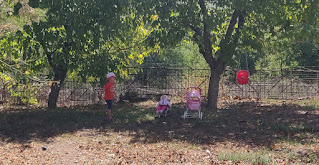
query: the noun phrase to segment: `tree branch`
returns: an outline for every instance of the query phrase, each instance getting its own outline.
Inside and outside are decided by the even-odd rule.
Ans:
[[[190,23],[187,23],[187,26],[192,30],[195,32],[192,38],[193,38],[194,41],[197,42],[199,41],[199,37],[202,33],[200,29],[201,28],[196,27]]]
[[[205,1],[203,0],[199,0],[198,3],[200,7],[202,15],[203,15],[203,20],[202,20],[204,28],[203,29],[203,43],[204,47],[202,51],[201,52],[203,55],[206,61],[210,66],[212,68],[216,61],[213,57],[212,46],[210,37],[210,33],[208,27],[206,26],[208,26],[206,21],[208,16],[207,7],[206,9]]]
[[[8,70],[10,70],[10,69],[15,71],[29,79],[37,82],[45,82],[47,81],[42,81],[39,79],[37,79],[33,78],[20,70],[15,68],[14,66],[10,65],[4,61],[0,60],[0,64],[1,63],[6,66],[7,66]],[[15,82],[18,82],[14,75],[10,74],[12,76],[9,76],[17,81]],[[2,72],[5,73],[5,71]]]
[[[53,52],[49,53],[47,53],[47,58],[50,65],[54,71],[55,73],[54,81],[56,81],[60,80],[60,82],[63,82],[66,77],[66,75],[67,69],[65,69],[59,66],[53,64],[53,61],[52,56]],[[55,49],[54,53],[56,51]]]
[[[187,24],[189,28],[195,32],[195,35],[199,36],[201,33],[201,32],[200,28],[196,27],[193,25],[189,23]],[[198,38],[197,37],[197,39],[198,39]]]
[[[238,22],[238,28],[236,29],[236,33],[234,39],[234,43],[237,44],[238,44],[238,41],[240,37],[241,29],[243,28],[245,21],[245,19],[243,15],[243,12],[241,12],[239,13]]]
[[[232,15],[232,17],[229,24],[225,37],[225,38],[226,43],[229,43],[231,38],[231,36],[234,30],[234,26],[235,26],[237,22],[237,18],[239,17],[240,13],[239,11],[235,10]]]

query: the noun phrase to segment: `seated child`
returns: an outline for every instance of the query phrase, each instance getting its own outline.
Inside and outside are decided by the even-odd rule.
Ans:
[[[159,102],[157,103],[156,107],[157,109],[156,114],[162,114],[164,112],[165,114],[168,106],[171,107],[171,104],[169,100],[168,102],[168,99],[166,95],[162,95]]]

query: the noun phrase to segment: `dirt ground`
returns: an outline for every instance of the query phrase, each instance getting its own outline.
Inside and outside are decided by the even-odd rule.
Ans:
[[[217,110],[211,110],[203,109],[203,120],[195,119],[181,119],[184,109],[184,104],[173,104],[173,108],[166,118],[154,118],[154,102],[150,101],[141,103],[128,103],[116,105],[114,110],[115,122],[107,121],[103,105],[94,105],[82,107],[62,108],[51,110],[46,108],[18,107],[2,107],[0,111],[0,164],[142,164],[319,164],[319,107],[316,100],[305,101],[301,100],[288,102],[284,101],[277,102],[269,101],[262,102],[237,100],[221,100],[222,106]]]

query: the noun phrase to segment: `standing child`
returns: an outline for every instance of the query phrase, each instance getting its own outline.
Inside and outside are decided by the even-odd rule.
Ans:
[[[111,116],[111,112],[113,105],[113,101],[115,93],[114,91],[115,81],[116,76],[115,75],[113,72],[111,72],[106,75],[107,81],[102,90],[99,94],[99,98],[103,97],[102,96],[102,92],[104,92],[104,100],[106,101],[107,105],[107,113],[108,119],[112,121],[113,119],[112,114]]]

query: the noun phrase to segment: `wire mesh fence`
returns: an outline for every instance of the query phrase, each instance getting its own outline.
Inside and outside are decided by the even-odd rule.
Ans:
[[[270,99],[293,99],[315,97],[319,97],[319,71],[313,70],[304,69],[296,68],[291,69],[283,70],[260,70],[250,76],[249,84],[245,85],[240,85],[235,81],[236,74],[236,70],[229,71],[227,76],[225,76],[222,82],[221,96],[226,97],[240,97],[244,98],[251,97],[249,98]],[[227,79],[227,77],[231,77],[231,79]]]
[[[236,70],[227,69],[221,81],[219,96],[224,97],[258,98],[261,99],[293,99],[315,97],[319,97],[319,71],[303,68],[296,68],[285,70],[260,70],[250,75],[249,83],[245,85],[239,85],[236,81]],[[210,69],[177,68],[155,67],[132,67],[127,68],[128,78],[122,83],[118,83],[116,87],[117,99],[134,101],[138,101],[148,99],[158,99],[160,95],[167,94],[181,101],[185,100],[187,87],[200,87],[202,90],[202,98],[207,97],[210,77]],[[45,83],[31,82],[25,85],[10,85],[10,83],[3,83],[6,81],[0,81],[0,104],[35,104],[46,107],[50,91],[50,82]],[[70,106],[94,104],[99,101],[98,94],[102,87],[98,82],[85,83],[70,81],[65,81],[59,93],[58,106]]]
[[[207,95],[210,74],[210,70],[206,69],[177,68],[155,67],[146,67],[140,68],[136,67],[128,68],[128,75],[129,79],[125,83],[124,85],[127,92],[130,96],[126,99],[132,99],[137,98],[141,99],[146,98],[152,98],[156,97],[159,98],[159,96],[164,94],[172,96],[182,100],[185,95],[187,87],[199,87],[203,90],[202,95],[204,97],[208,96]]]

